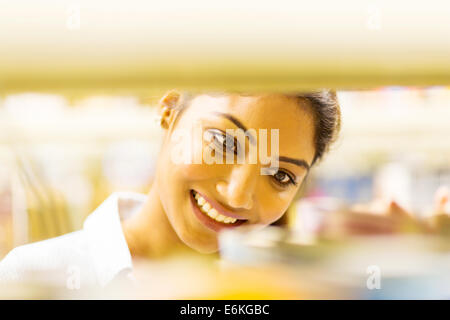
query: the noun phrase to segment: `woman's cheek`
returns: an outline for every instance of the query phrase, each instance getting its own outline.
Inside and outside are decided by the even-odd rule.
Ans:
[[[291,191],[287,190],[286,191],[276,192],[272,191],[272,196],[267,196],[261,197],[261,206],[260,204],[261,211],[259,214],[261,221],[265,224],[269,224],[274,222],[280,218],[284,214],[288,208],[295,194]]]
[[[177,170],[185,179],[194,180],[192,181],[199,180],[203,180],[211,178],[217,178],[222,176],[225,170],[224,165],[216,164],[211,165],[203,164],[185,164],[177,166]]]

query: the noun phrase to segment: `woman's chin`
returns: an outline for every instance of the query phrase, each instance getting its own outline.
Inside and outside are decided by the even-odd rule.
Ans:
[[[209,248],[209,247],[207,248],[203,246],[200,246],[195,250],[202,254],[212,254],[217,252],[218,251],[218,247],[217,245],[213,248]]]
[[[186,192],[187,196],[187,201],[186,205],[177,209],[173,208],[170,212],[175,213],[171,216],[175,219],[170,219],[172,226],[179,238],[185,245],[193,250],[203,254],[212,254],[217,252],[219,248],[218,241],[218,236],[219,232],[214,230],[206,225],[197,217],[198,213],[196,213],[190,189]],[[175,217],[182,211],[183,216]]]
[[[183,241],[187,246],[196,251],[202,254],[210,254],[214,253],[218,251],[218,244],[217,239],[212,239],[207,241],[201,242],[200,243],[199,238],[192,238],[190,239],[183,240]]]

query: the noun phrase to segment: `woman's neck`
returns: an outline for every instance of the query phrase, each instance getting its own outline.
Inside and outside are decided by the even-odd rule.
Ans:
[[[161,204],[159,196],[156,190],[155,184],[153,184],[145,202],[140,211],[128,219],[122,222],[122,226],[124,233],[130,252],[133,257],[147,257],[156,258],[166,256],[178,249],[186,249],[186,246],[182,243],[172,227]]]

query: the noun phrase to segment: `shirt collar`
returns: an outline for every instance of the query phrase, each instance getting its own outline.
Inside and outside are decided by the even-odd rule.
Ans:
[[[143,204],[147,195],[128,192],[116,192],[112,194],[85,220],[83,228],[87,236],[88,248],[96,275],[100,285],[104,286],[114,278],[119,273],[127,272],[131,274],[132,268],[132,261],[130,252],[123,233],[121,222],[121,218],[127,217],[137,211]]]

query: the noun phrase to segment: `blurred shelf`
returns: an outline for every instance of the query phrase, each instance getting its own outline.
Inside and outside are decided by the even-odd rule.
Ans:
[[[0,35],[0,94],[23,91],[58,91],[67,94],[105,91],[136,92],[143,95],[152,95],[153,90],[163,90],[174,87],[191,90],[295,91],[321,87],[348,88],[370,88],[383,85],[450,85],[450,23],[450,4],[444,1],[432,0],[425,2],[394,2],[385,0],[369,3],[354,0],[302,2],[286,1],[269,2],[232,0],[225,2],[214,2],[205,0],[150,2],[135,0],[110,2],[105,0],[93,1],[84,0],[72,1],[30,0],[25,7],[21,1],[2,3],[0,20]]]

